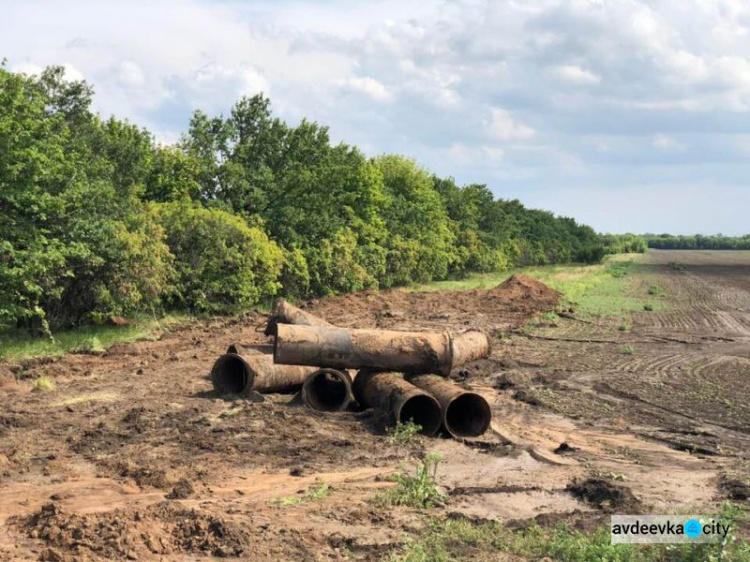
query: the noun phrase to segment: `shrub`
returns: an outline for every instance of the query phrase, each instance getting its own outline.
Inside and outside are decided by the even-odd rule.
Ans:
[[[167,243],[175,258],[177,281],[169,297],[172,304],[199,312],[218,313],[229,313],[239,311],[255,305],[263,298],[275,295],[280,286],[277,280],[282,271],[283,255],[280,249],[263,231],[247,225],[241,218],[220,210],[204,208],[181,202],[155,205],[159,219],[166,232]]]

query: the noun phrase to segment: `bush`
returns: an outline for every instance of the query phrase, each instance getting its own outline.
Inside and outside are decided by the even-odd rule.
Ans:
[[[172,305],[198,312],[219,313],[230,313],[246,309],[256,304],[263,298],[275,295],[280,287],[277,280],[282,271],[283,257],[281,249],[261,230],[248,226],[241,218],[220,210],[204,208],[181,202],[155,205],[159,219],[166,232],[167,243],[175,258],[177,281],[169,296]]]

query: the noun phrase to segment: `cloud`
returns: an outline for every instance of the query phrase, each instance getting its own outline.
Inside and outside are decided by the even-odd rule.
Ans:
[[[270,95],[275,113],[293,123],[305,117],[329,126],[332,139],[357,144],[369,153],[400,152],[417,157],[428,168],[463,182],[486,182],[498,195],[517,198],[574,216],[577,204],[597,228],[611,230],[628,222],[655,231],[660,223],[711,228],[700,191],[733,186],[727,193],[739,194],[750,173],[750,4],[737,0],[537,0],[447,0],[436,3],[407,0],[304,2],[293,0],[245,2],[238,0],[167,0],[152,2],[74,0],[68,1],[6,2],[0,25],[0,48],[12,69],[36,73],[48,64],[65,64],[71,77],[84,77],[96,87],[95,108],[105,115],[114,114],[152,129],[160,140],[174,140],[186,129],[191,113],[199,108],[213,114],[227,113],[238,97],[263,91]],[[638,198],[643,184],[656,184],[671,197],[683,190],[690,195],[675,217],[665,217],[671,207],[645,219],[643,213],[588,212],[590,205]],[[718,214],[734,221],[735,202],[712,199]]]
[[[506,110],[494,107],[490,109],[490,117],[487,124],[488,134],[495,138],[503,140],[522,140],[529,139],[535,135],[535,130],[516,121]]]

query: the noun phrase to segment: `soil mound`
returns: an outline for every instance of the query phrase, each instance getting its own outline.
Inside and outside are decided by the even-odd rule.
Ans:
[[[117,510],[101,514],[83,515],[70,514],[54,503],[47,503],[36,513],[26,518],[14,519],[11,523],[32,538],[41,539],[49,546],[47,558],[61,560],[136,559],[151,559],[154,555],[199,554],[221,557],[238,556],[247,550],[250,543],[249,533],[238,526],[221,518],[201,513],[167,501],[136,511]]]
[[[532,315],[553,310],[557,305],[561,294],[538,280],[517,273],[501,284],[489,290],[409,292],[397,289],[385,291],[367,291],[331,297],[307,303],[304,308],[339,326],[368,328],[429,329],[469,327],[493,331],[510,329],[523,323]]]
[[[589,478],[582,481],[575,480],[566,486],[566,490],[578,499],[596,508],[606,512],[635,512],[641,502],[632,494],[629,488],[615,485],[605,480],[597,478]]]

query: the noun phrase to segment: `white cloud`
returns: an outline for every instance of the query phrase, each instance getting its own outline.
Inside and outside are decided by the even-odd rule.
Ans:
[[[665,134],[658,134],[653,137],[652,142],[653,147],[659,150],[667,152],[679,152],[685,150],[685,146],[674,138]]]
[[[513,118],[507,110],[494,107],[490,109],[490,117],[487,124],[488,135],[503,140],[524,140],[533,137],[535,133],[534,129],[524,125]]]
[[[574,84],[581,85],[595,84],[600,82],[602,80],[599,76],[592,72],[574,65],[562,65],[553,69],[555,75],[564,81]]]
[[[389,101],[393,96],[392,92],[388,90],[384,84],[370,77],[352,77],[336,81],[340,85],[349,90],[360,93],[376,101]]]

